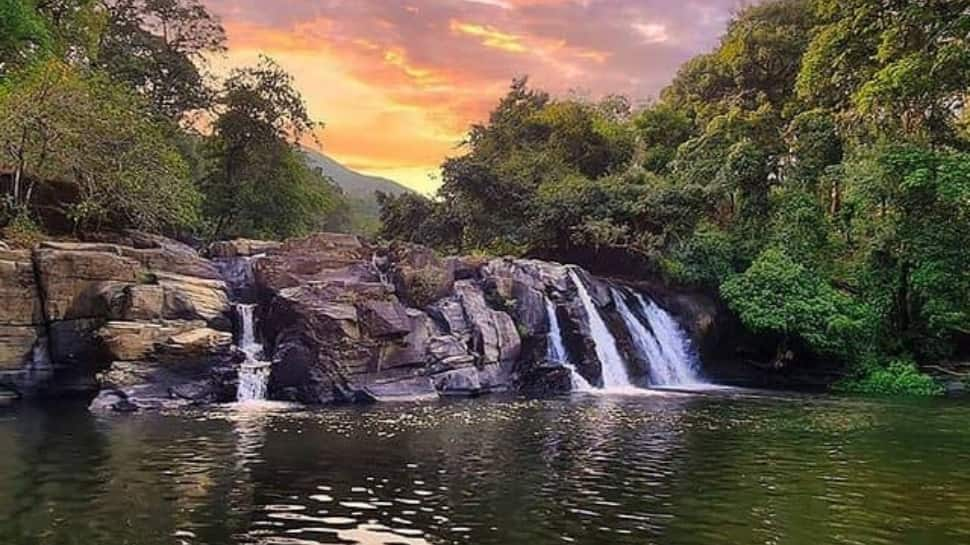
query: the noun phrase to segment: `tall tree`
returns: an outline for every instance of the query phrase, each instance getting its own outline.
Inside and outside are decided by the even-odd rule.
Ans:
[[[271,59],[263,57],[257,66],[234,70],[226,81],[217,102],[218,113],[210,145],[211,165],[203,184],[206,213],[213,223],[210,234],[215,237],[234,235],[281,237],[303,233],[323,225],[331,211],[340,204],[340,194],[330,181],[308,167],[299,146],[303,138],[311,137],[318,125],[310,116],[303,98],[293,85],[293,77]]]
[[[180,121],[187,112],[205,108],[211,105],[212,91],[206,80],[205,67],[207,55],[224,51],[226,46],[226,35],[219,21],[197,0],[105,0],[108,24],[101,37],[97,65],[116,78],[127,83],[148,97],[157,112],[174,121]]]

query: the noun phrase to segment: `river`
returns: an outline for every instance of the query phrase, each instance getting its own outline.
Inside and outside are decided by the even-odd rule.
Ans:
[[[275,405],[233,406],[165,414],[94,416],[72,405],[0,411],[0,543],[57,545],[252,544],[308,545],[337,543],[384,544],[631,544],[688,545],[953,544],[970,542],[970,404],[954,401],[891,402],[724,391],[705,394],[658,393],[623,396],[581,394],[549,400],[507,398],[311,410]]]

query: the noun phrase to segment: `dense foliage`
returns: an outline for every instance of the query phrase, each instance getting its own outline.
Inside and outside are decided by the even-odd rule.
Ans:
[[[966,354],[970,332],[970,146],[966,103],[970,90],[970,3],[963,1],[774,0],[739,12],[716,50],[687,62],[658,101],[638,111],[617,96],[595,103],[569,98],[556,99],[518,79],[484,124],[471,127],[463,153],[443,164],[443,186],[433,200],[410,196],[383,199],[383,235],[431,244],[445,251],[476,251],[567,256],[575,251],[629,253],[673,281],[720,293],[748,328],[775,342],[778,366],[835,358],[850,365],[853,381],[862,390],[932,392],[912,365],[888,364],[912,357],[923,363]]]
[[[221,82],[207,72],[206,57],[225,50],[225,31],[199,0],[0,0],[0,182],[3,188],[0,225],[13,234],[40,225],[54,231],[129,227],[208,238],[226,236],[285,237],[324,227],[341,229],[346,218],[340,192],[323,174],[309,167],[299,147],[302,137],[313,137],[316,127],[289,75],[267,58],[254,67],[236,70]]]

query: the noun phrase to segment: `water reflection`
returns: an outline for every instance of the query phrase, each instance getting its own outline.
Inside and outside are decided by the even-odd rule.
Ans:
[[[684,395],[670,392],[638,396],[589,396],[543,401],[509,399],[303,411],[288,406],[224,407],[213,411],[96,418],[75,407],[0,413],[0,544],[308,544],[359,543],[367,545],[601,543],[713,544],[754,543],[815,544],[970,543],[969,453],[965,448],[970,407],[952,404],[901,405],[819,399]]]

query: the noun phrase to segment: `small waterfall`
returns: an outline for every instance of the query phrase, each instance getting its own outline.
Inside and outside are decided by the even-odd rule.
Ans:
[[[239,382],[236,401],[241,402],[258,401],[266,399],[269,378],[271,367],[269,363],[261,360],[263,347],[256,341],[254,329],[254,315],[255,305],[249,304],[237,304],[236,308],[240,323],[239,342],[239,347],[246,356],[246,360],[241,366],[239,372]]]
[[[569,275],[576,288],[589,319],[589,324],[597,356],[601,363],[604,388],[629,388],[631,384],[623,359],[616,345],[615,339],[608,329],[582,280],[573,269],[569,269]]]
[[[671,316],[653,302],[646,300],[640,293],[635,293],[634,297],[639,313],[632,311],[623,292],[613,288],[612,293],[618,309],[639,352],[649,363],[651,384],[655,386],[680,386],[700,383],[695,366],[696,359],[689,352],[690,340]]]
[[[551,361],[556,362],[561,364],[570,371],[572,389],[575,391],[587,391],[593,388],[588,382],[569,361],[568,353],[563,342],[561,329],[555,307],[552,301],[547,297],[545,301],[548,318],[550,324],[548,336],[549,337],[547,358]]]
[[[265,256],[265,254],[219,259],[215,260],[215,264],[226,283],[233,301],[252,301],[256,300],[255,287],[255,278],[254,265],[255,261]]]

